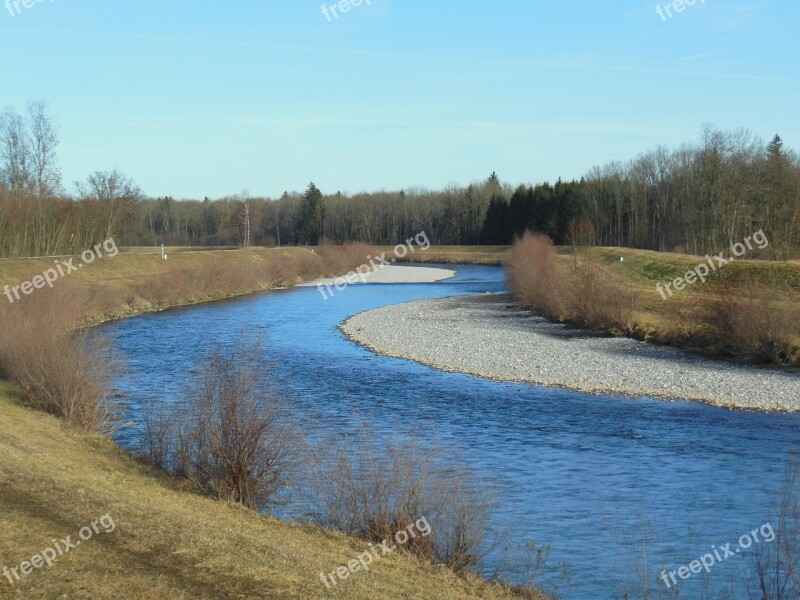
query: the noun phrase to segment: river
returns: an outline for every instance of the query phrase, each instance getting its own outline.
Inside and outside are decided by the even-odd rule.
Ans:
[[[482,380],[471,376],[440,372],[412,362],[377,356],[349,341],[336,327],[348,317],[361,311],[411,300],[504,291],[503,270],[498,267],[460,266],[456,278],[435,284],[351,286],[326,302],[315,288],[298,288],[142,316],[103,327],[126,362],[126,371],[118,383],[132,421],[141,422],[143,408],[149,401],[175,403],[197,360],[214,342],[229,347],[243,334],[264,338],[272,370],[293,402],[297,416],[311,431],[348,432],[357,427],[352,414],[367,415],[376,426],[376,436],[391,436],[418,429],[456,447],[498,499],[496,530],[510,531],[516,541],[552,545],[551,564],[566,563],[571,581],[563,597],[594,600],[623,598],[623,590],[645,571],[654,598],[666,592],[658,576],[661,566],[671,570],[776,518],[770,508],[800,439],[800,415],[731,411],[695,403],[590,395],[563,390]],[[748,559],[740,554],[714,567],[707,576],[693,575],[684,585],[681,598],[699,598],[703,585],[716,592],[747,567]],[[132,449],[138,442],[139,430],[133,426],[118,433],[118,442]],[[291,505],[284,516],[297,518],[306,507]],[[520,577],[522,558],[510,563],[511,574]],[[647,532],[647,552],[642,551],[643,530]],[[495,566],[490,560],[483,570],[490,573]]]

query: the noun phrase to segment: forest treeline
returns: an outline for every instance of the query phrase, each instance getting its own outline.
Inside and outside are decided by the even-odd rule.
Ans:
[[[585,231],[590,222],[596,244],[701,254],[724,248],[756,230],[763,230],[771,242],[768,257],[779,260],[800,256],[800,158],[776,135],[768,144],[744,130],[726,132],[706,125],[698,141],[673,149],[658,146],[626,163],[614,162],[592,169],[579,180],[513,187],[502,183],[495,173],[481,182],[434,191],[419,189],[352,194],[325,193],[312,183],[304,192],[287,192],[275,199],[236,195],[220,199],[186,200],[146,197],[133,180],[118,171],[96,171],[67,190],[62,183],[57,160],[58,133],[44,102],[31,102],[23,115],[10,108],[0,114],[0,257],[77,253],[113,235],[118,244],[132,246],[277,246],[360,241],[378,245],[394,245],[424,230],[433,244],[453,245],[508,244],[527,230],[547,234],[558,244],[570,243],[570,231]]]

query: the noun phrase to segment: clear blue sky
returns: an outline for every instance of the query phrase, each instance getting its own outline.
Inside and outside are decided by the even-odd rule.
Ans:
[[[800,18],[798,0],[729,1],[701,0],[664,22],[656,13],[656,0],[501,0],[493,1],[371,0],[329,21],[322,13],[321,0],[161,1],[44,0],[13,15],[0,5],[1,104],[23,108],[27,99],[47,98],[61,129],[60,161],[67,185],[93,171],[118,168],[138,182],[147,194],[214,198],[247,190],[252,195],[278,195],[284,190],[302,190],[311,179],[326,193],[470,183],[496,170],[503,181],[513,184],[582,176],[592,165],[625,159],[661,143],[672,146],[697,139],[703,122],[726,128],[747,127],[766,139],[778,131],[789,146],[800,150]]]

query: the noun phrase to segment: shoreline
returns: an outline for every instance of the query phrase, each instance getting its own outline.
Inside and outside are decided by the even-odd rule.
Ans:
[[[436,283],[453,277],[457,274],[455,270],[423,266],[401,266],[396,265],[381,265],[374,270],[362,273],[352,272],[348,274],[333,278],[320,278],[298,284],[294,287],[335,287],[339,285],[366,285]],[[353,279],[352,283],[346,279]]]
[[[466,374],[492,380],[566,389],[594,395],[617,395],[637,398],[646,397],[667,401],[700,402],[721,408],[774,412],[800,412],[800,375],[777,369],[769,369],[711,359],[672,348],[626,338],[601,337],[591,332],[551,322],[512,305],[506,293],[416,301],[379,308],[349,317],[338,326],[347,338],[377,354],[417,362],[438,370]]]
[[[287,286],[277,286],[212,297],[195,299],[186,299],[163,306],[152,306],[148,308],[90,318],[88,322],[82,325],[79,329],[89,329],[131,318],[206,304],[241,298],[258,294],[302,288],[333,285],[343,279],[344,275],[337,278],[322,278],[303,281]],[[412,284],[423,283],[435,283],[454,277],[458,271],[446,269],[429,267],[409,267],[392,265],[384,267],[378,271],[372,271],[365,274],[366,280],[365,285]],[[358,281],[353,285],[360,285]]]

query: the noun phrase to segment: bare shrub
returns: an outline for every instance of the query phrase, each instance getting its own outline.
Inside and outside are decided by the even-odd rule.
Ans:
[[[522,238],[517,240],[511,250],[507,263],[507,279],[509,287],[517,301],[525,307],[537,311],[550,318],[559,320],[563,318],[565,309],[562,292],[563,285],[561,273],[559,269],[557,255],[551,239],[544,235],[527,232]]]
[[[268,288],[282,287],[287,286],[290,282],[293,271],[293,262],[291,258],[282,253],[276,256],[271,260],[265,262],[262,268],[262,277],[265,284]]]
[[[315,253],[303,253],[298,256],[296,266],[296,274],[303,280],[312,279],[324,273],[325,271],[325,266],[322,257]]]
[[[202,492],[220,499],[255,508],[269,508],[277,502],[280,490],[286,486],[290,470],[294,467],[298,452],[298,430],[280,405],[261,359],[260,345],[243,343],[228,357],[217,350],[198,364],[197,380],[188,386],[175,418],[153,409],[146,418],[144,455],[154,464],[173,474],[189,478]]]
[[[350,262],[344,252],[342,246],[336,246],[328,244],[322,244],[317,248],[317,252],[323,262],[326,274],[335,275],[340,275],[348,271]]]
[[[744,358],[751,358],[766,363],[787,364],[792,363],[795,341],[800,335],[797,322],[789,312],[770,299],[762,290],[755,288],[744,289],[740,287],[722,286],[711,297],[704,307],[705,320],[713,343],[720,352]]]
[[[259,269],[260,263],[251,264],[240,255],[214,257],[214,259],[199,265],[188,265],[172,262],[167,271],[150,277],[138,286],[138,293],[147,301],[157,306],[167,306],[197,300],[219,298],[247,293],[260,289],[272,287],[272,277],[265,277],[266,269]],[[269,258],[264,261],[267,266],[274,261]]]
[[[116,362],[111,355],[109,345],[94,337],[76,331],[101,315],[114,313],[120,299],[101,285],[64,281],[52,289],[42,289],[14,303],[0,303],[0,372],[19,385],[32,405],[59,416],[78,428],[93,431],[103,431],[113,426],[115,412],[110,399],[111,382],[116,371]],[[165,271],[151,276],[133,289],[123,290],[128,305],[133,306],[138,300],[157,306],[169,306],[185,302],[217,298],[296,283],[298,277],[308,279],[325,275],[330,268],[321,257],[310,252],[286,254],[277,252],[256,256],[231,252],[204,263],[193,265],[175,261],[163,266]],[[350,269],[362,264],[366,245],[356,244],[326,249],[327,259]]]
[[[573,247],[573,259],[572,268],[568,278],[569,282],[566,302],[568,306],[567,320],[590,328],[609,329],[623,332],[627,330],[631,314],[626,314],[619,288],[611,278],[611,274],[592,257],[587,248],[594,245],[596,234],[591,222],[572,219],[568,227],[568,238]]]
[[[139,447],[133,453],[136,458],[163,471],[174,474],[173,461],[176,445],[175,440],[176,428],[174,422],[174,416],[165,411],[159,401],[150,401],[143,407],[144,417],[142,424],[142,440]]]
[[[564,268],[559,264],[556,251],[549,237],[529,232],[516,242],[510,253],[507,268],[508,285],[515,297],[524,307],[535,311],[551,319],[619,334],[631,332],[635,303],[635,296],[632,290],[628,290],[610,270],[591,256],[584,246],[576,247],[571,268]],[[592,238],[591,229],[573,223],[573,236],[582,243],[589,243]]]
[[[199,264],[191,265],[174,261],[165,266],[165,271],[151,276],[137,285],[136,290],[139,297],[154,306],[163,307],[193,301],[228,297],[276,287],[284,287],[317,277],[339,275],[351,270],[364,263],[372,248],[365,244],[346,244],[342,246],[325,246],[316,251],[294,251],[290,252],[274,251],[256,255],[239,252],[230,252],[221,254]]]
[[[550,565],[552,547],[548,545],[540,546],[529,540],[523,546],[522,562],[521,567],[518,563],[520,559],[517,553],[508,556],[507,560],[513,560],[514,564],[510,568],[504,565],[498,566],[497,573],[493,576],[492,580],[509,590],[517,597],[527,600],[561,600],[561,588],[570,586],[570,580],[566,563],[560,562],[556,565]],[[507,582],[504,573],[512,569],[521,571],[522,575],[517,583]],[[504,550],[508,552],[513,551],[513,545]]]
[[[360,266],[368,263],[368,257],[376,255],[376,250],[368,244],[357,242],[351,242],[339,246],[323,245],[318,248],[319,255],[323,258],[328,275],[341,275],[355,269]]]
[[[111,353],[108,344],[103,340],[81,333],[72,335],[44,336],[27,342],[15,353],[10,363],[13,380],[20,386],[33,406],[59,416],[74,427],[93,432],[108,431],[114,419],[109,393],[114,373],[109,367]]]
[[[769,524],[774,534],[774,540],[759,544],[755,548],[752,560],[752,576],[750,597],[759,600],[788,600],[800,597],[800,471],[795,461],[787,476],[783,490],[776,496],[776,520]]]
[[[0,312],[0,371],[22,389],[28,402],[35,407],[60,417],[73,426],[83,430],[96,432],[107,431],[112,427],[116,415],[110,396],[111,384],[116,371],[116,364],[107,341],[74,330],[82,314],[84,290],[76,286],[60,286],[52,290],[43,289],[12,306],[3,306]]]
[[[624,287],[609,269],[602,265],[588,253],[578,249],[575,253],[572,269],[569,278],[570,285],[566,297],[568,307],[566,320],[579,325],[620,335],[631,332],[635,300],[635,294]]]
[[[359,444],[351,441],[331,453],[332,444],[327,444],[314,475],[313,504],[320,508],[313,516],[319,524],[376,542],[392,537],[412,523],[423,517],[431,524],[431,534],[410,539],[402,549],[458,572],[472,570],[493,548],[488,542],[488,529],[493,503],[485,495],[467,467],[434,447],[424,446],[417,441],[388,442],[377,449],[366,430]]]

